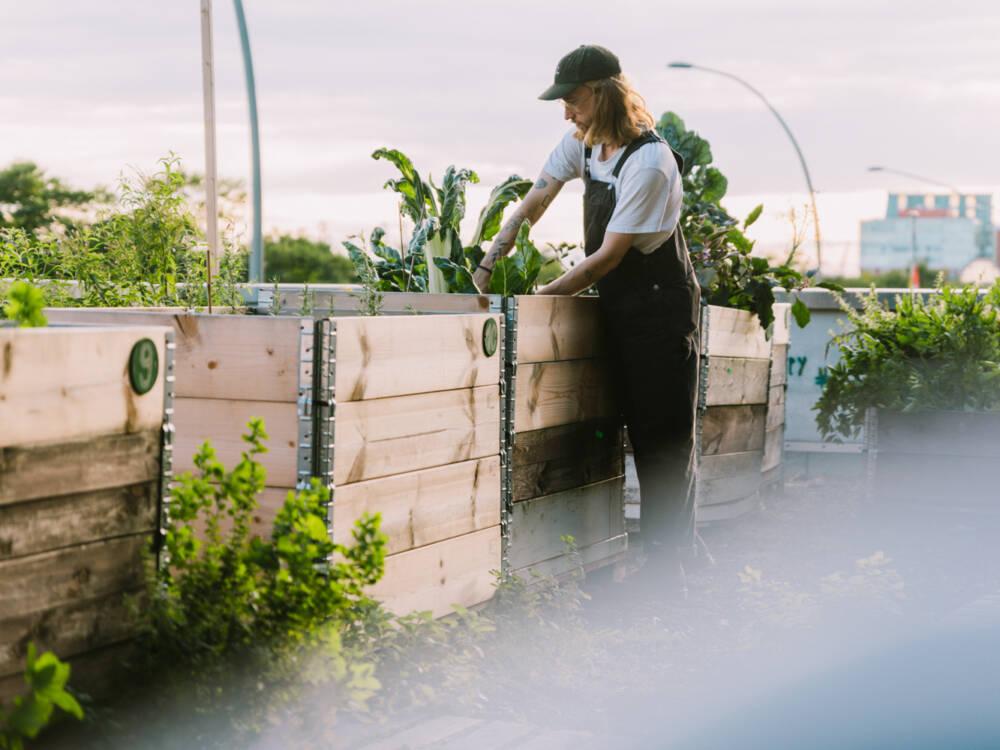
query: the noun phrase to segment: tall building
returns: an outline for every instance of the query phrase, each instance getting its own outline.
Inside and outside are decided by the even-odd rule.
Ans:
[[[956,274],[977,258],[997,259],[997,230],[993,223],[992,194],[915,194],[889,193],[886,218],[861,221],[860,270],[878,273],[894,269],[905,269],[916,263],[925,262],[929,268]]]

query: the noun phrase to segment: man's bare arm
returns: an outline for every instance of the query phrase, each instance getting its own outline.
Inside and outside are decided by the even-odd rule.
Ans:
[[[598,281],[619,265],[634,241],[636,235],[610,232],[606,232],[603,243],[597,251],[573,267],[563,275],[538,290],[537,294],[552,295],[571,295],[579,293]]]
[[[482,269],[492,269],[499,258],[504,257],[514,248],[517,234],[525,220],[534,225],[541,217],[565,183],[542,171],[536,181],[523,200],[516,206],[514,211],[506,220],[480,264],[483,268],[478,269],[474,275],[475,284],[482,292],[488,288],[490,271]]]

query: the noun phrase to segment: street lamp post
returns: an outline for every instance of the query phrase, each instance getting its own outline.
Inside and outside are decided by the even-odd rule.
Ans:
[[[787,124],[781,116],[761,92],[744,80],[730,73],[716,69],[701,66],[686,62],[670,62],[667,67],[682,69],[693,69],[716,74],[730,79],[745,87],[760,99],[776,118],[791,141],[799,160],[805,177],[809,192],[814,223],[817,258],[817,271],[821,273],[821,237],[819,220],[815,197],[815,192],[803,154],[795,138]]]

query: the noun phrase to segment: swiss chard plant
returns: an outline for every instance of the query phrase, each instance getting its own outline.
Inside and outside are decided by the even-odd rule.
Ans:
[[[377,228],[372,232],[366,249],[348,240],[343,243],[359,271],[373,267],[379,279],[375,287],[382,291],[411,291],[476,293],[472,275],[485,253],[483,246],[495,237],[501,226],[504,212],[508,205],[524,197],[533,183],[514,174],[493,189],[467,244],[461,240],[461,223],[466,211],[465,187],[480,180],[474,171],[448,166],[439,188],[430,178],[424,180],[406,155],[397,150],[382,148],[373,153],[373,158],[389,160],[400,171],[400,178],[388,180],[385,186],[400,195],[400,212],[413,224],[411,236],[406,248],[395,249],[385,243],[385,229]],[[532,272],[534,261],[522,257],[531,253],[523,241],[518,248],[525,247],[521,258],[504,272],[505,284],[515,284],[520,288],[529,288],[535,282],[526,283],[524,274]]]
[[[795,269],[793,263],[797,247],[795,243],[783,262],[774,264],[766,258],[752,254],[755,242],[747,237],[745,232],[761,215],[763,208],[760,204],[741,222],[729,214],[720,204],[728,189],[728,179],[713,165],[710,144],[695,132],[687,129],[679,116],[668,111],[659,120],[655,128],[684,159],[683,180],[684,199],[680,222],[704,297],[709,304],[748,310],[754,313],[766,329],[773,321],[774,289],[781,286],[793,296],[792,313],[799,326],[806,326],[810,317],[808,308],[794,293],[810,285],[809,275]],[[837,285],[823,282],[815,285],[825,288],[843,290]]]
[[[942,410],[1000,410],[1000,283],[981,295],[973,285],[958,289],[944,287],[926,300],[918,295],[898,296],[894,312],[881,303],[872,289],[859,312],[840,298],[848,321],[847,330],[834,337],[828,345],[838,348],[842,359],[829,368],[821,397],[814,407],[818,427],[826,438],[859,435],[867,408],[876,407],[905,411]]]

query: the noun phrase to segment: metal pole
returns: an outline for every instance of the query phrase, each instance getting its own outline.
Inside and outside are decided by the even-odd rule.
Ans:
[[[263,281],[263,269],[261,197],[260,153],[258,115],[253,66],[242,0],[234,0],[236,14],[240,36],[248,95],[251,137],[253,222],[250,258],[249,259],[249,282],[259,282]]]
[[[206,175],[205,179],[206,199],[206,221],[208,248],[207,267],[207,292],[209,313],[212,311],[212,275],[218,272],[219,239],[218,233],[217,182],[216,151],[216,129],[214,83],[212,23],[212,9],[211,0],[201,0],[201,26],[205,149]]]
[[[728,78],[742,85],[758,97],[777,119],[791,141],[802,167],[809,191],[812,211],[814,219],[815,238],[817,257],[817,271],[821,276],[821,237],[819,220],[815,197],[815,192],[803,154],[792,132],[782,117],[761,92],[742,79],[732,74],[719,70],[684,62],[672,62],[667,66],[673,68],[694,69],[712,73]]]

